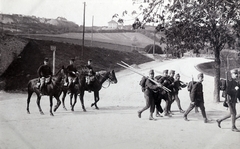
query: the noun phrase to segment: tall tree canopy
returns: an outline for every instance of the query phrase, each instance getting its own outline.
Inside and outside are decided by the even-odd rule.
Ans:
[[[190,49],[197,50],[202,49],[207,47],[214,52],[215,64],[214,94],[214,101],[218,102],[220,100],[219,91],[220,69],[220,52],[224,47],[226,43],[234,43],[230,45],[234,45],[236,37],[239,37],[240,15],[240,0],[133,0],[134,4],[139,6],[139,11],[133,10],[137,20],[133,24],[133,29],[140,28],[144,28],[144,25],[148,23],[154,23],[158,24],[158,28],[155,29],[158,30],[160,28],[162,31],[164,27],[165,36],[165,40],[167,47],[175,50],[184,49],[188,50]],[[129,13],[124,10],[125,14]]]

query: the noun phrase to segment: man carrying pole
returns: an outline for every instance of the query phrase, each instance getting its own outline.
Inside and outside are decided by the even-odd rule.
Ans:
[[[146,105],[140,110],[138,112],[138,117],[141,118],[141,113],[148,109],[149,107],[150,109],[150,113],[149,120],[156,120],[153,117],[153,115],[155,107],[155,102],[154,95],[156,91],[157,93],[158,88],[162,88],[162,85],[158,83],[159,84],[156,84],[152,81],[150,81],[154,79],[154,70],[150,70],[149,73],[149,79],[148,77],[145,83],[144,96],[144,97],[146,101]]]

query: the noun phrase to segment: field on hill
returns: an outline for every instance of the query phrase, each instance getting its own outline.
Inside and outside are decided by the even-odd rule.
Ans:
[[[150,38],[140,33],[136,32],[122,32],[118,33],[92,33],[94,34],[89,33],[85,33],[84,40],[85,38],[85,45],[89,46],[100,47],[104,47],[106,48],[111,47],[108,49],[114,49],[121,50],[118,46],[122,47],[123,45],[123,51],[130,51],[135,48],[140,49],[144,49],[146,46],[154,43],[154,41]],[[59,40],[71,43],[78,44],[82,44],[83,33],[66,33],[64,34],[45,34],[25,35],[25,37],[28,37],[37,39],[54,40],[54,41]],[[164,44],[160,46],[164,49],[165,45]],[[156,41],[156,44],[159,45],[158,41]],[[114,45],[115,47],[111,46]]]

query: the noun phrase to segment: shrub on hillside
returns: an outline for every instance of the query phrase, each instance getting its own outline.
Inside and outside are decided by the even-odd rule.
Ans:
[[[144,48],[145,53],[146,52],[147,53],[153,53],[153,49],[154,45],[152,44],[148,45]],[[164,52],[163,52],[161,47],[159,45],[155,45],[155,54],[164,54]]]

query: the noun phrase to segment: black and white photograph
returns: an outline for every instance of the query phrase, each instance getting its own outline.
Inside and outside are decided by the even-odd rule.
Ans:
[[[0,0],[0,149],[147,149],[239,149],[240,143],[240,0],[235,0]]]

